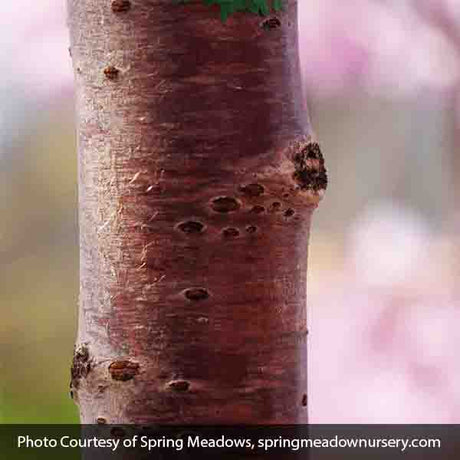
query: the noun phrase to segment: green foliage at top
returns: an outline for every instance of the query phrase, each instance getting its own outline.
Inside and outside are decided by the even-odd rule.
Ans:
[[[232,14],[239,11],[242,12],[249,12],[261,15],[268,15],[272,9],[277,12],[282,9],[283,0],[202,0],[207,6],[216,5],[220,6],[220,13],[222,21],[224,21]],[[182,3],[187,3],[189,0],[178,0]]]

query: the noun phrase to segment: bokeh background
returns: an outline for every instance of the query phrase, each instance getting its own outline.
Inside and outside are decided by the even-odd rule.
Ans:
[[[454,0],[299,0],[302,68],[312,120],[327,158],[331,186],[315,216],[309,256],[310,389],[309,396],[311,423],[460,423],[460,289],[457,285],[459,268],[460,190],[460,38],[460,1]],[[75,335],[78,286],[77,185],[72,78],[64,0],[18,0],[0,3],[0,423],[77,423],[77,412],[68,395],[69,369]]]

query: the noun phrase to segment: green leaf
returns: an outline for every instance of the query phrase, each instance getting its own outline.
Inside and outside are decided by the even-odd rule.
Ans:
[[[220,7],[220,14],[221,18],[224,23],[230,15],[238,11],[243,12],[248,12],[265,16],[270,14],[271,9],[278,11],[282,10],[283,4],[283,0],[202,0],[208,6],[216,5]],[[171,0],[175,3],[187,3],[189,0]]]
[[[273,4],[272,7],[275,11],[279,11],[282,10],[283,5],[282,4],[282,0],[273,0]]]

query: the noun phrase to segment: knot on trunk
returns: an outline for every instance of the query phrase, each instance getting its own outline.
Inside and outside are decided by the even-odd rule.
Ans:
[[[293,177],[301,190],[308,190],[317,193],[323,192],[327,189],[328,179],[323,156],[319,144],[315,142],[308,142],[305,144],[300,146],[300,151],[294,154],[293,160],[295,169]]]
[[[75,392],[79,387],[81,379],[87,377],[92,367],[92,363],[90,357],[89,350],[86,344],[82,344],[82,345],[74,347],[74,354],[71,367],[70,395],[73,400],[76,396]]]
[[[137,363],[126,360],[120,361],[115,361],[110,364],[109,368],[109,372],[113,380],[122,381],[127,381],[133,379],[135,375],[137,375],[139,371],[140,365]]]

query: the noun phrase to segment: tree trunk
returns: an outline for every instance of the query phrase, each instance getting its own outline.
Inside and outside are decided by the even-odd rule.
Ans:
[[[307,247],[311,214],[323,194],[327,180],[321,153],[311,133],[300,81],[297,40],[297,0],[285,0],[283,11],[267,17],[238,12],[222,23],[217,10],[195,0],[180,6],[172,0],[68,0],[72,58],[75,71],[78,122],[81,272],[79,331],[72,368],[72,393],[80,409],[82,423],[203,423],[290,424],[307,422],[307,352],[306,294]]]

